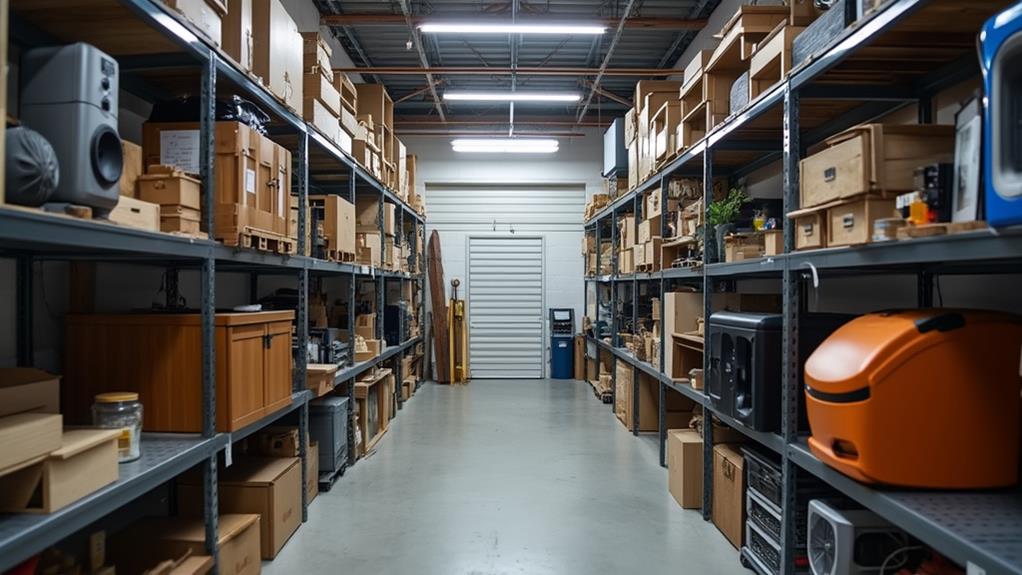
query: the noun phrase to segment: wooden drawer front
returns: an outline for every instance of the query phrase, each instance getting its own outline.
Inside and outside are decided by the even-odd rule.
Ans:
[[[292,359],[291,340],[292,326],[291,322],[274,322],[266,325],[269,347],[265,348],[264,363],[264,398],[266,413],[270,413],[291,404],[292,392]]]
[[[865,193],[870,190],[870,175],[873,171],[869,143],[863,133],[810,156],[801,162],[801,209],[815,207],[829,202]]]
[[[828,246],[832,247],[845,246],[869,243],[872,237],[873,223],[876,219],[891,217],[894,211],[894,200],[876,199],[867,198],[855,201],[827,209],[828,231]]]
[[[825,212],[821,211],[803,215],[795,218],[793,222],[795,233],[795,250],[801,250],[815,249],[827,247],[826,222],[825,217]]]
[[[264,415],[264,344],[265,324],[248,325],[217,328],[218,336],[217,363],[224,362],[226,369],[217,368],[217,430],[222,431],[235,431],[257,420]]]

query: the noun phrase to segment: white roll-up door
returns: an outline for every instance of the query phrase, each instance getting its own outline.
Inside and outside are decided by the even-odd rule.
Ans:
[[[468,259],[469,353],[471,378],[543,378],[544,367],[543,239],[539,237],[469,237]]]

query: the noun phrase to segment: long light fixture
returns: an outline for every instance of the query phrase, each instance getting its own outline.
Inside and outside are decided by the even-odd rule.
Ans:
[[[493,24],[471,23],[436,22],[420,24],[419,29],[421,33],[497,34],[550,34],[573,35],[599,35],[605,33],[606,27],[599,25],[540,24],[525,24],[515,23]]]
[[[558,140],[534,138],[524,139],[493,139],[456,139],[451,141],[453,152],[466,153],[556,153],[559,148]]]
[[[442,95],[445,101],[525,102],[577,102],[581,99],[581,95],[577,93],[555,92],[478,92],[456,91],[447,91]]]

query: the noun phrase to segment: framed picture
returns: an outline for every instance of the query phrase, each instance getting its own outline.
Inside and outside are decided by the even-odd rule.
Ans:
[[[981,105],[979,98],[974,97],[966,103],[956,115],[955,151],[952,190],[952,222],[974,221],[980,218],[980,177],[982,168],[980,158],[982,122]]]

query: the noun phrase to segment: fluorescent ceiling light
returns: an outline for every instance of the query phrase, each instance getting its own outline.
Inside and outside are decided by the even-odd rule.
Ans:
[[[556,153],[559,148],[558,140],[554,139],[456,139],[451,142],[453,151],[465,153]]]
[[[424,33],[450,33],[473,34],[551,34],[574,35],[599,35],[605,33],[606,29],[603,25],[534,24],[514,24],[448,23],[438,22],[419,25],[419,30]]]
[[[581,95],[577,93],[553,92],[478,92],[446,91],[443,96],[444,101],[480,101],[521,102],[577,102],[581,99]]]

